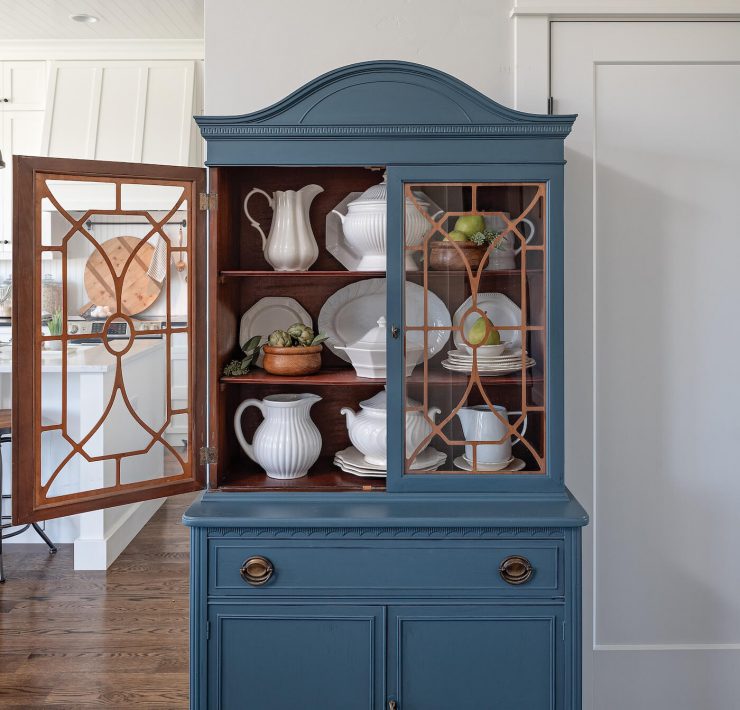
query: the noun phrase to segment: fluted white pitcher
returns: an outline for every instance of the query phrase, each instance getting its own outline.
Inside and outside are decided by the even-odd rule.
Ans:
[[[310,417],[310,410],[313,404],[321,400],[320,396],[310,393],[301,394],[281,394],[269,395],[262,400],[254,399],[244,400],[238,407],[234,416],[235,433],[240,444],[248,457],[260,465],[269,477],[277,479],[295,479],[306,475],[319,456],[322,440],[320,432]],[[241,419],[243,411],[250,406],[255,406],[260,410],[264,418],[256,430],[252,445],[247,442],[241,427]]]

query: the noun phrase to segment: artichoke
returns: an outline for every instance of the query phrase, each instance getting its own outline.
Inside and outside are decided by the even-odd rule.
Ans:
[[[287,332],[293,340],[295,340],[298,345],[303,346],[310,346],[313,340],[314,340],[315,334],[311,327],[301,323],[296,323],[289,327]]]
[[[269,335],[268,344],[273,347],[291,347],[292,343],[290,334],[283,330],[275,330]]]

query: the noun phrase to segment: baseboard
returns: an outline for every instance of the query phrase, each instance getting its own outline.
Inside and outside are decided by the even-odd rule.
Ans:
[[[115,560],[141,530],[164,502],[165,498],[154,500],[129,505],[129,509],[110,529],[105,531],[104,537],[88,539],[84,538],[77,538],[74,542],[74,570],[106,570]]]

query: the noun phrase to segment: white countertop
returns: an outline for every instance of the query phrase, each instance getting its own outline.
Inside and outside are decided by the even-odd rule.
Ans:
[[[67,373],[81,373],[106,372],[115,369],[117,360],[101,343],[100,345],[76,345],[70,346],[67,361]],[[129,362],[135,359],[152,355],[165,347],[164,339],[143,339],[136,340],[130,350],[123,356],[123,360]],[[42,373],[61,373],[61,351],[43,350],[42,355]],[[3,345],[0,349],[0,374],[12,373],[11,347]]]

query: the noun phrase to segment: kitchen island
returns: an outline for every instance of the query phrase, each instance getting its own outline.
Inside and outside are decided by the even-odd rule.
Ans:
[[[89,458],[145,448],[150,438],[130,413],[118,392],[101,425],[96,429],[99,419],[105,414],[115,387],[116,358],[103,344],[70,346],[66,370],[67,406],[63,413],[62,352],[51,350],[42,351],[42,406],[43,426],[59,425],[65,416],[66,433],[78,442],[94,430],[84,448]],[[161,505],[163,498],[152,501],[129,505],[52,520],[47,523],[47,531],[56,543],[74,542],[74,569],[106,569]],[[164,339],[137,339],[120,359],[128,398],[135,413],[152,428],[159,429],[164,423],[166,415],[166,365],[167,351]],[[75,454],[49,487],[50,495],[63,495],[112,485],[116,479],[115,461],[89,461]],[[121,475],[126,482],[162,477],[165,471],[165,456],[162,444],[154,444],[143,454],[123,460]],[[50,429],[42,434],[41,455],[44,481],[48,481],[59,464],[72,450],[59,429]],[[0,408],[11,408],[11,347],[3,343],[0,347]],[[3,491],[10,492],[10,447],[5,445],[3,453]],[[40,542],[31,530],[7,542]]]

